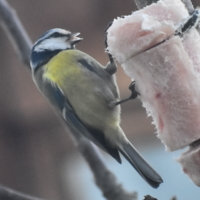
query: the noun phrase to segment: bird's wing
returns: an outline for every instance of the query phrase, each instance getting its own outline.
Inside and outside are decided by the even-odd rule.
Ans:
[[[77,62],[83,66],[83,68],[84,68],[93,73],[97,76],[102,80],[103,80],[106,86],[105,90],[105,92],[108,88],[112,95],[111,94],[106,97],[105,96],[103,97],[109,101],[113,101],[110,99],[111,97],[115,100],[119,98],[118,90],[115,84],[114,85],[115,80],[114,71],[116,69],[112,69],[111,70],[112,66],[109,66],[107,67],[111,69],[108,69],[104,67],[99,63],[91,57],[89,58],[91,59],[87,59],[87,57],[82,56],[82,57],[77,59]],[[106,92],[103,94],[101,95],[106,95]],[[112,70],[113,72],[112,74],[111,72]],[[103,87],[102,83],[101,86]]]
[[[62,90],[54,83],[52,83],[47,80],[46,82],[45,80],[45,92],[48,97],[48,98],[53,105],[59,110],[63,117],[65,121],[73,130],[73,131],[77,131],[82,134],[102,149],[108,153],[113,157],[120,163],[121,163],[121,161],[118,150],[115,148],[110,146],[106,141],[104,135],[101,131],[85,125],[79,119],[76,114],[73,108],[70,104],[67,98],[64,94]]]

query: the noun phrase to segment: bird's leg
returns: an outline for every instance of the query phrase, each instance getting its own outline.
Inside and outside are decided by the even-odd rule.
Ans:
[[[125,99],[115,103],[115,107],[116,106],[130,100],[137,98],[138,95],[141,95],[136,91],[135,86],[135,81],[134,81],[130,84],[129,89],[129,91],[130,89],[132,93],[131,94],[129,98]]]
[[[128,98],[133,99],[134,99],[139,95],[140,95],[139,91],[138,93],[136,89],[135,90],[136,81],[132,81],[129,87],[129,91],[130,89],[132,93],[130,97]]]
[[[139,95],[141,95],[136,91],[135,86],[135,81],[134,81],[130,84],[129,88],[131,91],[132,92],[129,98],[119,101],[114,103],[114,106],[116,106],[132,99],[134,99]],[[111,75],[113,74],[117,71],[117,67],[114,60],[112,55],[108,52],[107,51],[109,59],[108,65],[107,63],[105,70]],[[105,31],[105,39],[104,41],[106,49],[107,49],[108,46],[107,41],[107,31],[112,24],[114,22],[111,22],[108,26]]]
[[[106,72],[111,75],[115,74],[117,70],[117,66],[113,60],[113,62],[109,61],[106,66],[105,69]]]
[[[105,68],[105,72],[106,70],[110,75],[114,75],[112,74],[116,73],[117,69],[117,66],[112,56],[107,50],[108,45],[107,42],[107,32],[108,28],[112,25],[113,22],[111,22],[108,26],[105,31],[105,38],[104,42],[106,49],[109,59],[109,61]]]

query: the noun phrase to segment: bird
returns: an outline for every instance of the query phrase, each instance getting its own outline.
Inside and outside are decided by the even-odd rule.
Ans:
[[[44,95],[55,110],[62,118],[72,131],[78,131],[95,144],[109,154],[119,163],[121,163],[120,152],[148,184],[156,189],[163,181],[161,177],[145,160],[139,153],[127,138],[120,126],[120,103],[119,90],[116,81],[116,65],[109,63],[105,66],[102,65],[92,57],[76,48],[76,44],[83,39],[77,36],[81,33],[76,32],[74,33],[64,29],[58,28],[54,28],[45,32],[34,44],[31,51],[30,63],[32,74],[32,78],[40,92]]]

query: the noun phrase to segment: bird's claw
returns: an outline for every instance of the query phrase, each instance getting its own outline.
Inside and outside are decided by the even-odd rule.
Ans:
[[[140,93],[136,91],[135,86],[136,88],[136,82],[134,81],[132,81],[129,87],[129,90],[131,90],[132,94],[131,93],[130,99],[133,99],[137,98],[138,95],[140,95]]]

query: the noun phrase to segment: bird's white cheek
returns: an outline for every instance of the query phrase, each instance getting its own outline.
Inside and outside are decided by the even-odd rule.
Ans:
[[[71,47],[70,43],[64,40],[64,38],[51,38],[47,39],[42,42],[36,46],[35,45],[35,49],[34,49],[36,52],[40,52],[46,50],[51,50],[49,51],[58,50],[63,50]]]

